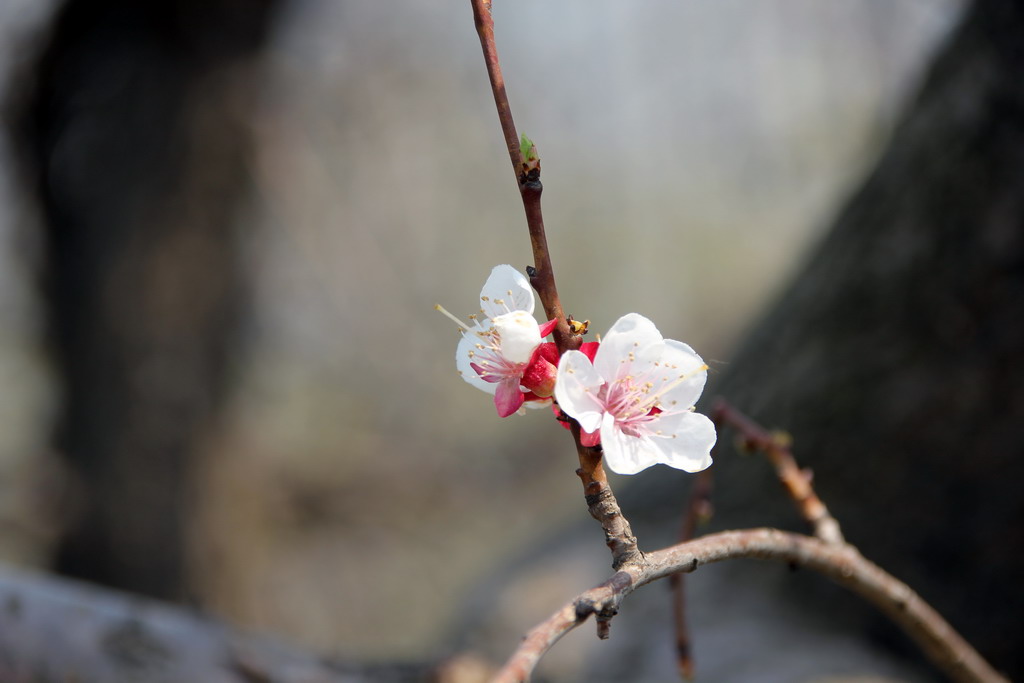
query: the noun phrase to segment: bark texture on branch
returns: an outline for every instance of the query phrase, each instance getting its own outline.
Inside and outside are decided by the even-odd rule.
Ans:
[[[618,572],[608,580],[578,596],[528,633],[519,647],[496,678],[494,683],[511,683],[527,680],[541,657],[564,635],[594,614],[600,625],[617,613],[624,598],[644,585],[679,572],[691,572],[706,564],[741,558],[783,561],[819,572],[860,595],[887,615],[918,643],[935,665],[952,680],[965,683],[1007,683],[1006,679],[993,669],[928,605],[907,586],[864,558],[850,545],[764,528],[721,532],[649,553],[647,565]]]

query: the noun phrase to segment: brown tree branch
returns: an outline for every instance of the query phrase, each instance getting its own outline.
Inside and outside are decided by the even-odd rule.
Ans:
[[[815,536],[825,542],[840,544],[844,541],[839,525],[812,489],[810,473],[799,468],[790,450],[790,439],[778,432],[770,433],[720,397],[712,410],[711,417],[719,433],[725,425],[740,431],[741,448],[763,451],[775,468],[778,477],[800,513],[813,529]],[[694,666],[685,614],[685,573],[671,575],[677,658],[680,675],[687,680],[693,679]],[[694,484],[679,541],[684,542],[694,537],[698,518],[710,517],[712,477],[710,470],[704,470]],[[721,445],[720,439],[715,448],[716,452]]]
[[[646,565],[626,567],[601,584],[579,595],[529,632],[519,647],[495,678],[495,683],[514,683],[527,680],[543,655],[564,635],[593,615],[600,621],[611,619],[626,596],[639,587],[679,572],[691,572],[703,565],[732,559],[747,558],[780,561],[817,571],[868,600],[900,626],[921,648],[934,665],[955,681],[981,683],[1007,683],[1007,679],[994,670],[941,616],[906,585],[863,557],[851,545],[830,543],[814,537],[771,529],[764,528],[717,533],[646,554]]]
[[[739,432],[742,447],[749,450],[756,450],[764,453],[774,468],[778,477],[803,518],[812,526],[814,535],[825,542],[836,544],[844,544],[844,539],[837,521],[814,491],[811,484],[812,476],[810,471],[799,467],[791,453],[789,436],[778,432],[769,432],[723,399],[718,398],[712,412],[712,418],[718,427],[729,426]]]
[[[534,258],[534,266],[529,272],[531,283],[537,291],[549,320],[554,319],[559,321],[553,335],[560,352],[570,349],[578,349],[582,342],[582,337],[570,331],[558,296],[545,231],[540,201],[543,187],[540,181],[540,168],[528,174],[519,149],[519,138],[514,122],[496,48],[490,0],[471,0],[477,32],[479,37],[501,127],[525,210]]]
[[[571,333],[557,291],[545,230],[541,206],[542,187],[539,166],[528,168],[521,156],[519,142],[497,54],[490,0],[471,0],[475,22],[500,123],[523,203],[534,257],[534,266],[527,269],[532,285],[539,294],[547,318],[559,321],[552,335],[560,353],[580,347],[583,336]],[[563,415],[570,425],[576,444],[580,467],[577,472],[581,479],[590,514],[601,523],[613,558],[613,567],[617,570],[629,564],[643,564],[643,558],[629,524],[623,515],[603,470],[601,449],[585,447],[581,443],[578,423]]]
[[[579,425],[573,420],[570,424],[576,444],[580,465],[576,472],[582,482],[589,513],[600,523],[605,534],[605,541],[612,553],[612,567],[617,571],[627,566],[641,566],[645,564],[644,554],[640,551],[628,521],[623,515],[608,481],[602,463],[602,447],[587,447],[582,445]],[[599,620],[599,629],[603,627]],[[599,633],[602,638],[606,635]]]
[[[673,610],[677,664],[680,676],[688,681],[693,679],[695,669],[689,632],[686,619],[686,606],[685,573],[671,574],[670,581],[673,593]],[[678,540],[681,544],[691,540],[695,537],[697,526],[710,520],[713,511],[711,496],[713,485],[712,469],[705,469],[696,475],[688,502]]]
[[[513,119],[497,52],[493,24],[491,0],[472,0],[475,24],[484,54],[485,65],[494,96],[500,122],[515,176],[518,179],[523,170],[518,135]]]

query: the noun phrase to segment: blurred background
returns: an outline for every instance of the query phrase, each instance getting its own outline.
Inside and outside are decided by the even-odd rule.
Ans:
[[[237,624],[283,635],[299,644],[341,656],[395,660],[429,657],[450,645],[464,595],[545,530],[585,518],[572,450],[559,426],[544,413],[497,419],[490,400],[454,373],[455,329],[432,305],[467,314],[493,265],[531,263],[528,235],[495,114],[468,3],[283,0],[153,3],[142,8],[114,0],[1,0],[0,80],[9,132],[0,155],[0,560],[192,604]],[[879,155],[929,60],[964,10],[961,0],[821,3],[812,0],[558,3],[525,0],[495,5],[497,37],[517,126],[536,141],[543,161],[548,235],[565,310],[600,332],[629,310],[652,317],[666,336],[688,341],[721,373],[755,314],[771,300]],[[605,549],[592,537],[601,575]]]

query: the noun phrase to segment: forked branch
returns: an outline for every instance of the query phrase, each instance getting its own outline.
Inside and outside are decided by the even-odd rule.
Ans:
[[[845,542],[838,523],[813,489],[811,471],[800,468],[792,455],[789,436],[779,432],[769,432],[720,397],[712,412],[712,419],[718,428],[731,427],[739,433],[740,445],[747,450],[762,451],[775,469],[777,476],[803,518],[812,526],[815,536],[826,542],[839,544]]]

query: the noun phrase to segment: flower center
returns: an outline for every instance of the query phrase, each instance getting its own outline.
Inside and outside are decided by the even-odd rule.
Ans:
[[[632,363],[623,363],[624,373],[619,375],[612,383],[603,385],[599,393],[599,398],[604,404],[608,413],[612,414],[622,430],[629,435],[638,436],[637,426],[657,419],[662,412],[677,412],[691,407],[675,408],[674,401],[668,406],[662,406],[662,399],[665,394],[708,367],[704,365],[689,372],[678,373],[678,367],[655,362],[651,369],[637,376],[628,373],[632,368]],[[677,377],[669,378],[677,373]]]
[[[526,363],[513,363],[502,354],[500,335],[493,327],[488,330],[482,330],[475,333],[481,340],[474,344],[475,350],[470,350],[471,366],[484,381],[491,382],[498,382],[508,377],[521,375]]]

